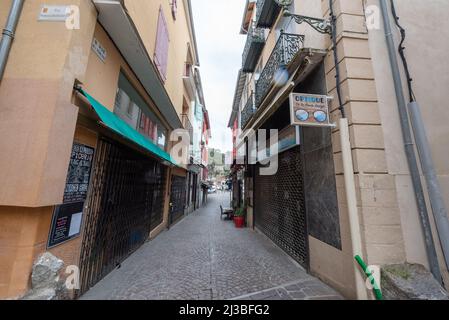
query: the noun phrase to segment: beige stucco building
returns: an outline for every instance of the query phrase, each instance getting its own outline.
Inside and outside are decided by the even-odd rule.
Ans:
[[[296,129],[300,138],[289,140],[289,146],[280,152],[280,169],[296,173],[297,180],[280,172],[272,178],[261,177],[257,172],[260,165],[235,166],[235,170],[246,172],[244,202],[247,209],[247,222],[267,235],[312,273],[316,275],[350,298],[356,298],[353,254],[341,148],[339,126],[332,129],[291,128],[288,96],[293,92],[328,95],[334,98],[331,104],[331,121],[337,124],[341,114],[337,97],[335,65],[330,35],[319,33],[306,23],[298,24],[289,16],[283,16],[280,7],[273,1],[247,1],[242,24],[242,32],[248,38],[243,57],[242,69],[239,73],[232,113],[229,126],[235,132],[241,129],[240,139],[235,139],[235,148],[239,149],[244,143],[251,129],[278,129],[291,137]],[[410,262],[430,266],[405,153],[396,98],[379,4],[378,0],[334,0],[333,7],[336,18],[337,49],[343,105],[348,119],[356,188],[357,205],[362,241],[363,256],[371,266]],[[449,141],[449,113],[446,109],[445,88],[449,85],[447,55],[448,25],[444,17],[449,11],[449,4],[445,1],[396,0],[396,7],[402,26],[407,30],[406,55],[412,76],[415,95],[420,102],[439,181],[447,207],[449,203],[448,169],[447,164]],[[322,19],[329,19],[329,0],[295,0],[289,8],[290,13]],[[433,237],[437,249],[440,268],[445,284],[449,283],[448,274],[429,202],[427,202]],[[271,214],[259,202],[270,192],[278,195],[270,201],[282,201],[284,209]],[[390,14],[395,41],[398,46],[400,34]],[[280,66],[288,71],[287,76],[275,74]],[[406,79],[403,73],[404,93],[407,97]],[[298,169],[289,165],[295,161],[300,164]],[[440,21],[435,29],[432,21]],[[286,227],[287,220],[293,227]]]
[[[107,264],[116,263],[144,241],[155,236],[167,226],[200,203],[198,190],[204,162],[201,158],[183,163],[176,162],[169,155],[172,145],[170,135],[175,129],[185,129],[192,133],[195,114],[200,114],[199,137],[204,140],[203,128],[209,126],[198,69],[199,63],[190,1],[143,1],[139,0],[109,1],[62,0],[54,1],[29,0],[24,2],[4,76],[0,85],[0,171],[4,182],[0,188],[0,298],[18,298],[30,290],[30,278],[33,262],[42,253],[48,251],[69,265],[80,266],[83,292],[108,272]],[[0,2],[0,24],[4,26],[13,0]],[[109,211],[116,221],[110,221],[109,232],[99,221]],[[110,243],[95,247],[99,240],[95,234],[110,238]],[[149,190],[148,196],[138,197],[135,190]],[[130,210],[129,219],[120,214],[120,208]],[[74,210],[83,211],[75,224]],[[101,266],[95,270],[90,260],[96,260]],[[84,179],[83,183],[69,183],[71,179]],[[71,207],[74,201],[82,204],[80,208]],[[67,196],[76,188],[75,199]],[[103,260],[93,254],[103,251]],[[125,229],[126,219],[134,222]],[[125,180],[130,175],[136,176],[135,180]],[[84,170],[78,177],[76,170]],[[120,253],[114,248],[122,246]]]

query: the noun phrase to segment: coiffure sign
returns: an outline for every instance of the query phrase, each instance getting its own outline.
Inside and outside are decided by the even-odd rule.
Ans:
[[[292,93],[290,97],[291,121],[292,125],[299,126],[325,126],[327,127],[334,125],[330,123],[329,102],[329,97],[324,95],[319,95],[296,93]]]

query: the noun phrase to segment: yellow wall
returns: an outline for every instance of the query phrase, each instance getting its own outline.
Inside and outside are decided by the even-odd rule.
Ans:
[[[79,108],[72,103],[73,87],[76,79],[80,80],[87,90],[111,110],[113,109],[119,75],[122,70],[155,113],[159,116],[164,124],[169,127],[146,92],[101,26],[96,22],[97,13],[91,1],[79,0],[32,0],[25,3],[3,80],[0,86],[0,135],[9,139],[0,139],[0,174],[6,183],[0,184],[0,298],[17,297],[25,293],[29,286],[31,267],[37,256],[45,251],[54,207],[62,201],[71,149],[74,140],[92,146],[96,146],[97,134],[77,124]],[[183,70],[189,42],[194,49],[185,14],[183,1],[178,1],[178,13],[176,22],[172,18],[168,1],[161,1],[170,32],[170,42],[168,75],[165,87],[179,115],[182,111],[183,93]],[[149,56],[153,58],[159,4],[154,1],[136,1],[128,0],[126,4],[148,50]],[[80,9],[81,30],[68,30],[63,22],[38,22],[37,17],[43,3],[50,5],[78,5]],[[69,265],[78,263],[82,237],[73,240],[49,250]],[[108,54],[105,64],[91,50],[92,40],[94,35],[107,50]],[[4,25],[12,0],[0,1],[0,24]],[[168,216],[168,195],[165,202],[164,226]],[[154,234],[162,230],[162,225]]]
[[[44,1],[48,4],[76,4],[80,7],[82,30],[68,30],[63,22],[39,22],[37,18],[43,1],[25,1],[23,10],[0,89],[0,135],[10,139],[0,139],[0,174],[7,184],[0,184],[0,205],[5,205],[35,207],[53,205],[62,201],[66,175],[77,117],[77,109],[70,101],[75,78],[82,78],[86,67],[96,16],[96,12],[90,1],[75,1]],[[9,11],[11,1],[1,1],[0,6],[1,18]]]
[[[150,57],[153,58],[155,49],[158,18],[159,14],[159,9],[161,6],[168,26],[170,42],[169,51],[167,77],[165,87],[179,116],[182,112],[183,98],[183,82],[182,80],[184,65],[187,59],[188,45],[189,43],[193,52],[194,50],[194,41],[189,31],[188,12],[185,6],[185,1],[177,1],[178,7],[177,18],[174,20],[171,13],[170,1],[160,0],[145,1],[139,0],[125,0],[125,5],[136,26]]]

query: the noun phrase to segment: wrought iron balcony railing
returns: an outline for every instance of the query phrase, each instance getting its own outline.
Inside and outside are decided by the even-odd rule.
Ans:
[[[246,43],[243,54],[242,61],[242,66],[243,72],[252,72],[254,71],[261,53],[265,44],[265,29],[256,28],[253,24],[249,29]]]
[[[257,27],[262,28],[271,28],[276,20],[277,17],[281,11],[281,7],[273,0],[258,0],[256,6],[257,13],[256,16],[256,23]]]
[[[275,76],[289,76],[287,75],[277,75],[278,72],[283,69],[287,72],[289,66],[301,48],[304,42],[304,36],[295,34],[281,33],[279,38],[256,84],[255,104],[257,109],[258,108],[267,94],[274,84]]]
[[[254,102],[254,94],[252,93],[248,99],[247,103],[246,104],[241,113],[241,125],[242,129],[245,128],[249,121],[250,121],[256,110]]]
[[[190,139],[190,144],[193,144],[193,127],[189,119],[187,114],[182,114],[182,121],[185,131],[186,129],[189,133]]]

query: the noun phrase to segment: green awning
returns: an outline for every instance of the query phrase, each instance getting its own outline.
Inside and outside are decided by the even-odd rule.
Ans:
[[[102,123],[115,132],[119,134],[129,140],[135,143],[141,147],[149,151],[153,154],[162,159],[176,166],[178,166],[169,154],[160,148],[143,135],[129,125],[112,112],[110,111],[85,91],[83,89],[79,89],[82,94],[86,97],[97,114],[101,120]]]

